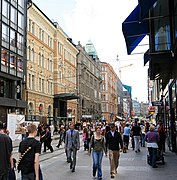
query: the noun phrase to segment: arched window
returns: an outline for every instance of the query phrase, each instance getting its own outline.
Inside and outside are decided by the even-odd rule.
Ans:
[[[32,115],[33,113],[33,103],[31,101],[28,106],[28,114]]]
[[[40,104],[39,107],[39,114],[41,114],[42,116],[44,109],[43,108],[43,104]]]
[[[42,67],[44,67],[44,55],[42,53]]]
[[[51,117],[52,117],[52,108],[50,104],[48,107],[48,116]]]
[[[38,65],[42,66],[41,65],[41,53],[39,51],[38,58]]]
[[[31,59],[34,63],[35,61],[35,52],[33,47],[31,52],[32,54],[31,58],[32,56],[32,59]]]

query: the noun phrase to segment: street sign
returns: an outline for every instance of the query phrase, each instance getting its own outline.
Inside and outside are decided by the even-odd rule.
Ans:
[[[163,104],[163,102],[159,101],[153,101],[152,104],[152,106],[162,106]]]

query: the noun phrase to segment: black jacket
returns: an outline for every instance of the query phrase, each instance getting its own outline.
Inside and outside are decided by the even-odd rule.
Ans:
[[[123,148],[123,143],[122,139],[121,134],[117,131],[114,132],[114,138],[112,135],[110,130],[106,135],[106,151],[107,149],[107,148],[114,151],[119,150],[120,148],[121,147],[122,150]],[[119,148],[119,143],[120,145],[120,146]]]

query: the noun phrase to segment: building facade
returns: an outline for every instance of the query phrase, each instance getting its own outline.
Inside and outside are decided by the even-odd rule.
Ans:
[[[0,17],[1,39],[0,46],[1,50],[0,77],[0,120],[6,121],[7,114],[11,113],[20,114],[24,114],[27,106],[25,94],[26,78],[26,35],[27,13],[27,0],[19,0],[18,2],[15,0],[2,0],[0,3],[1,10],[0,11]]]
[[[28,19],[27,50],[27,82],[26,95],[28,103],[27,114],[27,120],[34,120],[42,122],[48,122],[48,118],[53,116],[53,109],[54,87],[54,79],[53,75],[54,71],[54,36],[56,29],[52,21],[33,3],[32,4],[28,11]]]
[[[103,119],[107,121],[107,122],[111,122],[114,121],[115,117],[116,117],[118,112],[117,105],[118,104],[117,97],[117,81],[118,77],[113,68],[110,64],[103,62],[101,62],[101,68],[102,86],[101,91],[102,109],[102,113]]]
[[[118,77],[117,82],[117,91],[118,95],[117,93],[118,103],[118,107],[117,105],[118,110],[118,114],[117,115],[121,117],[123,116],[123,86],[121,81]]]
[[[76,58],[78,51],[72,41],[57,23],[52,21],[33,3],[32,3],[28,11],[28,27],[27,60],[27,83],[26,96],[28,103],[27,116],[27,120],[38,121],[46,123],[57,123],[69,121],[77,119],[77,96],[73,95],[77,93],[76,84]]]
[[[101,93],[100,89],[102,80],[101,79],[100,73],[101,69],[99,60],[95,49],[94,46],[90,40],[84,47],[79,43],[81,42],[78,43],[77,48],[79,51],[77,58],[77,78],[78,84],[77,82],[78,95],[79,99],[78,100],[78,119],[84,121],[93,122],[99,120],[101,117]]]
[[[77,77],[76,73],[77,63],[76,59],[77,57],[78,51],[75,44],[73,44],[72,39],[67,36],[67,35],[58,24],[59,23],[54,23],[56,27],[55,39],[54,46],[54,116],[57,121],[62,122],[72,121],[76,122],[78,120],[77,109],[77,90],[76,81]]]

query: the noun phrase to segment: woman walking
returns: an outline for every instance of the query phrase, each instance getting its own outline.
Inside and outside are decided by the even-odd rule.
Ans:
[[[150,156],[149,162],[150,160],[149,164],[154,168],[157,168],[156,162],[157,154],[158,144],[159,138],[158,133],[159,132],[155,131],[155,127],[154,126],[150,126],[149,130],[145,136],[145,140],[147,143],[148,150],[149,152],[149,158]]]
[[[95,133],[96,134],[92,135],[90,143],[89,154],[91,153],[91,148],[92,150],[93,167],[93,178],[94,176],[95,178],[96,174],[97,171],[97,175],[98,180],[102,180],[102,164],[103,152],[105,152],[105,142],[104,138],[101,134],[101,127],[97,126],[99,127],[95,127]]]

